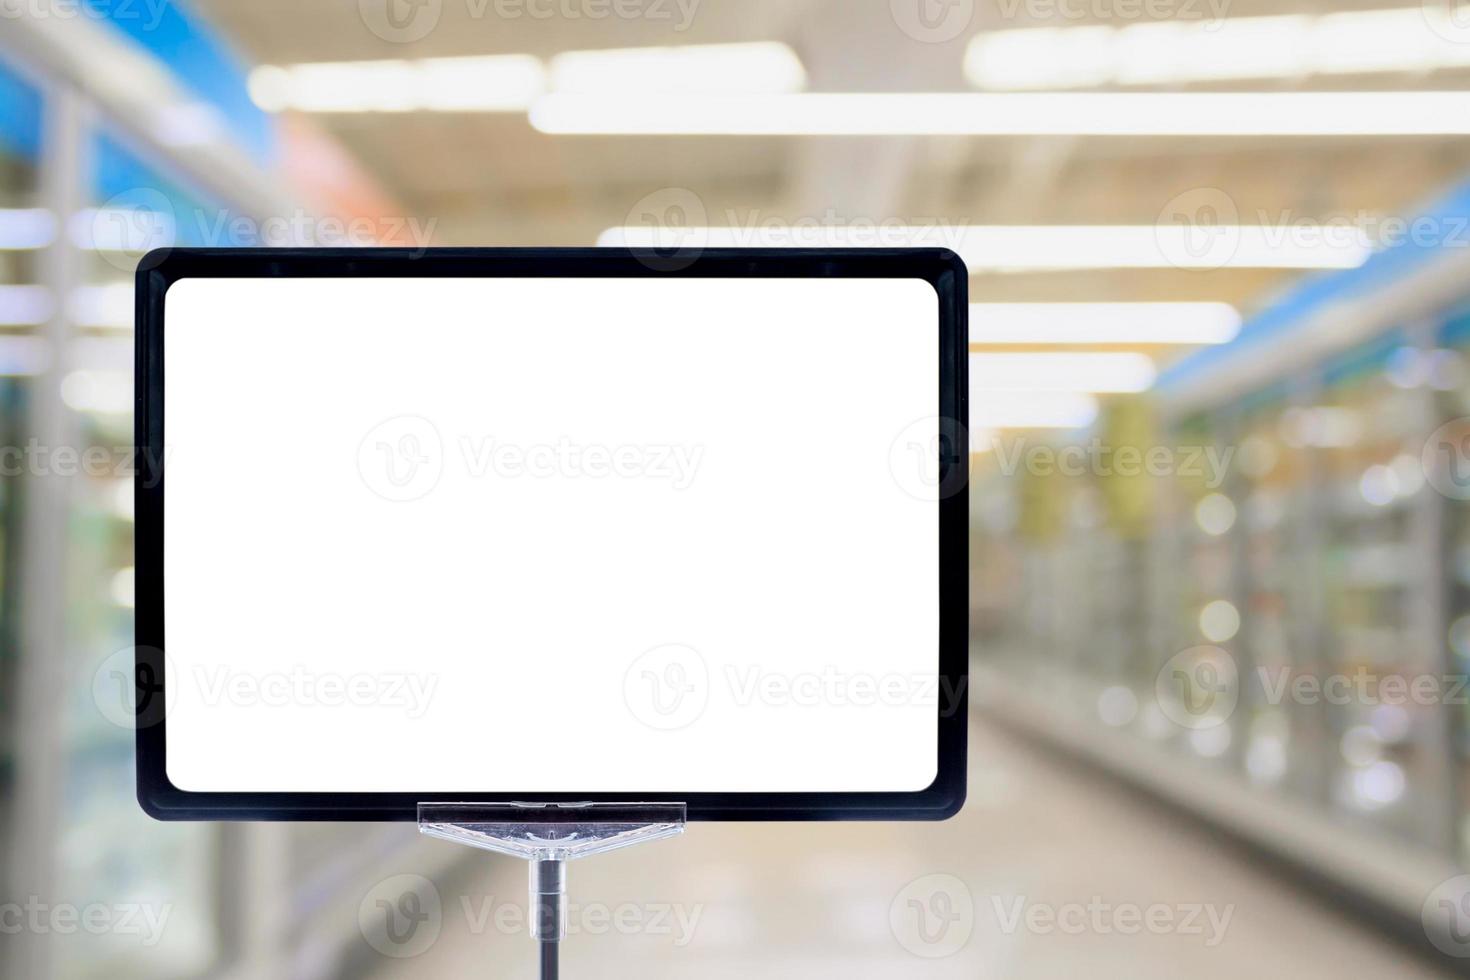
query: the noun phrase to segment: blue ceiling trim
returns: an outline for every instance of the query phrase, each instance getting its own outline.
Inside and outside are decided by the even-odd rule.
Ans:
[[[1448,193],[1408,223],[1403,235],[1390,245],[1373,253],[1363,265],[1354,269],[1306,276],[1289,287],[1275,300],[1247,319],[1237,337],[1230,343],[1201,350],[1181,359],[1161,372],[1156,388],[1163,392],[1183,390],[1242,353],[1280,341],[1304,326],[1314,314],[1335,304],[1346,303],[1381,290],[1423,268],[1451,248],[1470,248],[1470,180]]]
[[[42,127],[41,95],[38,90],[0,62],[0,147],[7,153],[32,162],[39,157]]]
[[[219,111],[231,136],[253,159],[266,166],[273,162],[276,155],[275,121],[251,102],[248,91],[246,66],[220,34],[181,0],[137,0],[131,3],[120,3],[115,0],[82,0],[92,17],[108,24],[163,64],[185,88]]]

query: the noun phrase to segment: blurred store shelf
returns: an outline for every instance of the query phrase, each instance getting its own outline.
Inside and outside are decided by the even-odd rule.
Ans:
[[[1425,899],[1441,883],[1460,874],[1459,865],[1447,856],[1436,856],[1363,828],[1328,823],[1308,802],[1261,789],[1244,776],[1200,769],[1165,747],[1098,726],[1092,715],[1094,704],[1085,688],[1069,684],[1021,685],[1009,677],[982,669],[973,678],[978,713],[1096,769],[1099,777],[1110,777],[1201,822],[1197,832],[1249,845],[1270,865],[1297,873],[1303,879],[1360,899],[1363,907],[1379,915],[1378,926],[1413,944],[1428,946],[1421,917]]]

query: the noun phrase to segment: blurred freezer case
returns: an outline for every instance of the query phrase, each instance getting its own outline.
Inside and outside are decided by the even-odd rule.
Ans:
[[[1117,580],[1130,576],[1117,548],[1133,531],[1115,510],[1088,500],[1107,493],[1106,480],[999,476],[978,459],[975,567],[983,571],[994,555],[1023,574],[1015,600],[1025,615],[1001,616],[999,602],[989,601],[988,636],[977,638],[976,657],[988,658],[1036,691],[1056,692],[1100,722],[1173,747],[1197,768],[1224,770],[1267,791],[1311,803],[1320,815],[1463,862],[1470,859],[1470,710],[1464,699],[1427,703],[1380,689],[1376,678],[1398,678],[1405,689],[1426,677],[1453,696],[1454,676],[1470,669],[1470,504],[1429,486],[1422,451],[1439,425],[1470,415],[1470,311],[1470,306],[1409,328],[1393,327],[1274,377],[1269,343],[1254,350],[1262,366],[1260,384],[1176,413],[1167,393],[1152,395],[1163,419],[1160,441],[1172,450],[1209,446],[1230,460],[1218,483],[1183,470],[1164,480],[1152,499],[1154,516],[1140,544],[1147,617],[1120,615],[1114,604],[1135,598]],[[1161,716],[1154,686],[1174,655],[1197,646],[1218,646],[1236,666],[1239,703],[1223,724],[1189,731]],[[1464,451],[1449,461],[1463,468],[1464,497],[1470,497],[1470,430],[1466,425]],[[1212,623],[1205,609],[1232,606],[1240,623],[1232,631],[1228,611]],[[1097,432],[1057,436],[1057,443],[1083,443]]]

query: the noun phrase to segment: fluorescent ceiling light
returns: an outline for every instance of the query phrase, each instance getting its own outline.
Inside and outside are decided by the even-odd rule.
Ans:
[[[1073,303],[979,303],[970,305],[970,343],[975,344],[1222,344],[1234,338],[1240,329],[1241,316],[1231,304],[1211,302]]]
[[[1181,84],[1199,82],[1426,71],[1470,66],[1470,30],[1450,21],[1449,5],[1442,11],[1427,3],[1397,9],[1326,14],[1228,18],[1222,21],[1167,21],[1133,24],[1121,27],[1097,26],[1007,30],[978,34],[968,45],[964,66],[967,79],[979,88],[1001,91],[1074,88],[1106,85]]]
[[[976,135],[1247,136],[1470,135],[1470,92],[1400,92],[970,93],[809,93],[720,97],[672,95],[631,99],[620,96],[553,94],[537,99],[530,109],[530,122],[539,131],[558,134],[708,135]]]
[[[971,353],[969,357],[970,387],[980,391],[1042,391],[1127,393],[1146,391],[1153,383],[1157,374],[1152,360],[1144,354],[1124,352],[1094,353],[1048,353]]]
[[[132,283],[121,282],[104,285],[77,287],[68,299],[68,313],[73,322],[86,327],[129,328],[133,327],[134,309],[134,292]]]
[[[26,376],[39,374],[47,368],[50,362],[50,344],[45,338],[27,335],[0,336],[0,376]]]
[[[423,109],[439,111],[502,111],[523,110],[544,89],[544,72],[538,59],[524,55],[424,59],[413,64],[418,68],[419,95]]]
[[[775,42],[747,43],[564,52],[552,58],[549,64],[550,89],[557,93],[623,94],[678,93],[690,94],[787,93],[801,90],[806,82],[803,65],[789,46]]]
[[[967,47],[965,62],[966,77],[974,84],[987,89],[1009,89],[1079,87],[1091,87],[1105,83],[1113,73],[1112,47],[1116,31],[1106,26],[1086,26],[1065,29],[1057,28],[1005,31],[981,34]],[[1038,58],[1060,59],[1054,62],[1039,62]],[[996,84],[994,79],[1004,79],[1008,84]]]
[[[35,326],[43,324],[51,318],[55,305],[49,290],[39,285],[0,285],[0,326]]]
[[[1081,392],[1057,392],[1035,393],[987,391],[972,383],[969,404],[969,423],[972,451],[979,452],[991,447],[984,434],[989,430],[1019,428],[1051,428],[1072,429],[1091,425],[1099,412],[1096,398]]]
[[[255,104],[269,111],[288,109],[311,112],[510,111],[523,110],[544,90],[544,71],[540,60],[530,55],[501,55],[493,56],[300,64],[288,67],[262,66],[251,72],[248,89]]]
[[[687,95],[796,93],[805,85],[805,71],[790,47],[774,42],[576,51],[559,54],[546,66],[535,56],[518,54],[470,57],[318,63],[258,67],[249,76],[249,90],[254,103],[270,112],[291,109],[307,112],[522,111],[547,90],[612,97],[666,93]]]
[[[764,221],[747,226],[679,228],[630,226],[607,229],[598,237],[599,246],[683,249],[726,247],[946,247],[960,254],[971,272],[1008,272],[1108,268],[1178,268],[1183,269],[1268,268],[1320,269],[1358,267],[1372,251],[1367,242],[1354,235],[1303,235],[1270,226],[1202,226],[1162,223],[1158,225],[908,226],[870,222],[839,226],[819,226],[799,221],[776,226]]]
[[[72,341],[68,348],[68,364],[84,373],[119,374],[131,380],[135,354],[133,338],[127,337],[85,336]]]
[[[57,222],[54,214],[46,209],[36,208],[0,209],[0,250],[27,250],[43,248],[54,240],[57,232]]]
[[[62,402],[75,411],[88,413],[121,415],[129,413],[133,407],[133,379],[128,373],[121,371],[83,369],[70,372],[61,382]]]

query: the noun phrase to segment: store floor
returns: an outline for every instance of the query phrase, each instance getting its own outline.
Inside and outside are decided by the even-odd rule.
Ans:
[[[972,729],[970,802],[960,816],[945,824],[694,825],[686,836],[570,865],[573,935],[563,945],[562,976],[576,978],[884,978],[1195,978],[1429,977],[1438,975],[1424,962],[1210,839],[1204,831],[1000,731],[978,724]],[[378,959],[370,977],[535,977],[534,945],[524,933],[525,875],[519,863],[488,856],[436,882],[442,903],[442,929],[426,951],[407,959]]]

